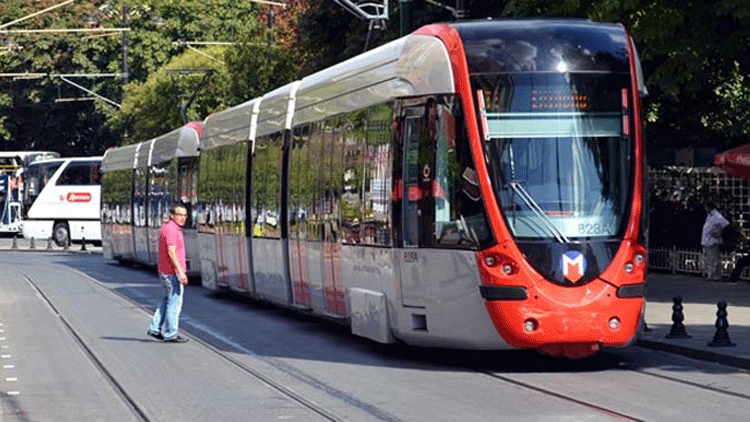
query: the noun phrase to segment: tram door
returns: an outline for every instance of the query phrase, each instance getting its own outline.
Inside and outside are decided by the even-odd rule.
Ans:
[[[433,174],[432,164],[434,160],[427,128],[428,106],[423,103],[402,108],[402,123],[403,171],[402,212],[401,231],[403,239],[403,248],[401,252],[400,266],[402,302],[404,306],[425,307],[425,289],[418,247],[423,244],[424,231],[429,229],[425,227],[432,220],[426,214],[430,209],[425,202],[429,200]]]

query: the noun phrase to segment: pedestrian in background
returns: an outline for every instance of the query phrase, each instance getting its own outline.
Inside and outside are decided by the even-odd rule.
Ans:
[[[155,311],[147,334],[155,338],[168,342],[183,343],[189,340],[178,335],[179,318],[182,306],[184,287],[187,283],[185,249],[182,228],[186,221],[188,211],[184,205],[174,205],[171,211],[170,220],[163,224],[159,231],[159,237],[158,248],[159,254],[157,267],[160,281],[165,289],[165,294]],[[160,333],[164,326],[164,334]]]
[[[701,246],[702,244],[704,255],[704,260],[706,265],[707,280],[719,281],[721,274],[720,245],[722,241],[721,232],[723,228],[729,225],[729,223],[716,208],[716,204],[712,202],[707,202],[704,204],[707,215],[702,231]]]

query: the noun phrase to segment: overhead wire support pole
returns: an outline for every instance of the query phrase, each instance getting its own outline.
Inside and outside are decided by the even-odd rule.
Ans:
[[[367,37],[365,43],[364,51],[369,50],[373,29],[380,29],[384,26],[384,22],[388,20],[388,0],[333,0],[338,4],[345,9],[359,18],[369,21]]]
[[[185,75],[193,73],[204,73],[203,77],[198,87],[193,92],[191,96],[186,103],[183,104],[181,100],[182,96],[178,94],[176,84],[173,78],[172,79],[174,96],[176,100],[180,102],[179,107],[182,119],[183,119],[183,124],[188,124],[187,113],[187,109],[195,98],[198,92],[206,82],[209,76],[217,72],[213,69],[170,69],[166,71],[170,76],[173,74],[178,74]]]

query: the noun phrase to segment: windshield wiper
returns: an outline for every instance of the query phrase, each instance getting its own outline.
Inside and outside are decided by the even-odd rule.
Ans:
[[[509,183],[511,187],[521,198],[526,205],[535,213],[553,235],[559,243],[569,243],[569,239],[559,230],[529,194],[521,184],[514,180]]]

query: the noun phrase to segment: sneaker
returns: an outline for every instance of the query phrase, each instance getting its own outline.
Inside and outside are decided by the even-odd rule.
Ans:
[[[162,334],[157,332],[148,331],[147,334],[148,335],[154,338],[159,340],[163,340],[164,339]]]
[[[189,341],[188,339],[178,335],[178,336],[173,337],[167,339],[166,337],[163,341],[165,342],[174,343],[185,343]]]

